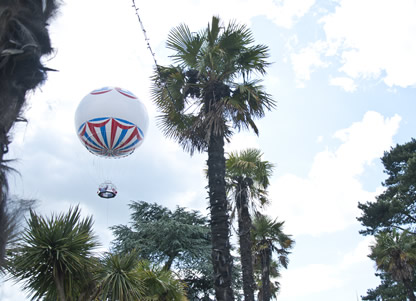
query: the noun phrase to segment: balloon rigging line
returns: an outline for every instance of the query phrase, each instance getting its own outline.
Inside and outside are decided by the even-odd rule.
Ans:
[[[145,40],[148,48],[152,56],[156,67],[159,73],[160,71],[159,66],[156,59],[155,54],[152,49],[149,41],[151,40],[147,37],[147,33],[144,27],[141,19],[138,12],[139,8],[136,6],[135,1],[136,0],[132,0],[133,6],[135,10],[136,14],[137,17],[144,35]]]
[[[152,49],[150,44],[150,40],[147,35],[147,31],[145,29],[142,21],[138,12],[140,10],[139,9],[136,5],[135,0],[132,0],[133,5],[132,6],[135,10],[136,15],[140,24],[144,37],[146,43],[149,50],[151,54],[157,71],[159,75],[159,78],[162,78],[161,73],[161,71],[156,59],[156,56]],[[164,83],[162,88],[166,89],[167,93],[173,104],[175,104],[175,102],[170,92],[166,83]],[[158,85],[162,85],[163,84],[159,81]]]
[[[154,52],[151,47],[149,40],[150,42],[150,40],[147,35],[147,31],[145,29],[142,21],[138,12],[140,10],[139,9],[136,5],[135,0],[132,0],[133,5],[132,6],[135,10],[136,15],[140,24],[141,29],[143,33],[146,44],[152,56],[157,72],[158,73],[160,78],[162,78],[161,73],[160,67],[157,62],[155,53]],[[163,88],[167,90],[168,95],[171,100],[173,105],[175,105],[175,101],[168,87],[167,83],[162,84],[159,80],[158,85],[159,86],[163,86]],[[191,106],[182,111],[185,113],[191,108]],[[194,112],[198,109],[196,108],[195,107]]]

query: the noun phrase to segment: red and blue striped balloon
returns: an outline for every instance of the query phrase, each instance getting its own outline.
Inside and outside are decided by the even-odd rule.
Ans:
[[[92,153],[99,156],[115,158],[130,155],[144,140],[148,125],[148,117],[146,109],[144,105],[132,92],[119,88],[105,87],[93,91],[83,98],[77,109],[75,121],[78,136],[83,145]]]

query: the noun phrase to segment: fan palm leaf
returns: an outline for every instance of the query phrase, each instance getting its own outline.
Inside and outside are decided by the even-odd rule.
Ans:
[[[415,301],[414,289],[412,286],[412,282],[414,278],[416,262],[416,240],[415,236],[407,231],[398,232],[395,228],[392,232],[384,231],[375,235],[376,241],[371,247],[371,253],[369,257],[375,260],[378,269],[382,270],[391,274],[392,278],[397,281],[403,283],[406,288],[409,300],[411,301]]]

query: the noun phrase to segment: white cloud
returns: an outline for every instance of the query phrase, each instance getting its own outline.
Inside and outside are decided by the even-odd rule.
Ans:
[[[251,0],[228,0],[196,1],[180,0],[175,2],[169,1],[163,2],[163,10],[159,1],[150,1],[139,3],[139,13],[146,28],[149,37],[157,44],[165,40],[168,33],[171,28],[185,22],[192,30],[198,30],[206,26],[211,19],[213,15],[217,15],[224,20],[236,20],[241,23],[250,25],[252,19],[257,16],[265,16],[279,26],[286,28],[290,28],[302,17],[307,13],[315,2],[315,0],[258,0],[254,2]],[[158,12],[154,17],[152,12]],[[186,9],[177,9],[182,7],[186,7]]]
[[[412,0],[393,1],[389,0],[369,0],[365,1],[355,0],[340,0],[334,12],[327,15],[321,19],[326,37],[324,41],[317,41],[317,43],[325,43],[326,47],[319,49],[320,53],[330,57],[342,65],[338,70],[352,79],[382,79],[387,86],[409,87],[416,85],[416,59],[414,55],[416,51],[416,39],[413,38],[416,31],[416,2]],[[308,64],[313,64],[317,59],[312,57]],[[299,52],[310,51],[310,45]],[[324,63],[316,67],[325,67]],[[294,65],[295,71],[300,67]]]
[[[297,81],[297,87],[304,87],[304,81],[310,80],[310,74],[318,68],[326,67],[329,65],[321,59],[321,53],[326,49],[326,44],[321,42],[317,42],[312,44],[307,47],[302,49],[297,53],[292,53],[290,56],[294,71],[296,75]]]
[[[282,270],[281,287],[281,294],[278,296],[282,299],[295,300],[300,297],[308,297],[314,300],[311,295],[317,293],[327,291],[341,287],[347,287],[353,296],[354,292],[354,288],[349,287],[352,285],[358,285],[353,282],[357,275],[351,277],[357,267],[364,266],[369,266],[373,265],[372,261],[368,258],[369,250],[369,246],[372,240],[372,237],[366,237],[359,242],[356,247],[348,252],[341,254],[336,262],[330,264],[324,263],[312,263],[296,268],[290,268],[287,270]],[[302,283],[301,287],[298,283]]]
[[[366,236],[364,239],[360,241],[354,250],[344,255],[341,262],[340,263],[340,268],[344,269],[348,269],[350,265],[354,264],[358,264],[369,261],[368,255],[370,254],[370,244],[374,241],[373,237]]]
[[[356,222],[355,218],[358,214],[357,201],[373,199],[376,193],[364,190],[359,180],[359,176],[364,172],[365,166],[382,156],[384,151],[388,149],[393,143],[392,138],[397,131],[401,118],[396,115],[390,118],[385,118],[378,113],[370,111],[366,113],[362,120],[345,129],[336,132],[334,136],[343,142],[336,150],[326,149],[316,155],[308,175],[304,178],[291,174],[286,174],[280,177],[271,185],[270,194],[273,201],[269,212],[276,212],[279,218],[286,221],[287,232],[297,235],[302,234],[316,235],[327,232],[334,232],[343,229]]]
[[[254,133],[250,132],[241,132],[234,135],[229,143],[226,143],[224,147],[225,151],[229,153],[232,152],[240,151],[249,148],[260,148],[258,138]]]
[[[333,77],[335,78],[330,78],[330,85],[337,86],[341,87],[343,89],[347,92],[352,92],[356,91],[357,87],[353,79],[352,79],[348,77]]]
[[[270,10],[268,12],[267,17],[271,19],[276,25],[286,28],[291,28],[294,24],[297,21],[307,13],[314,4],[316,0],[281,0],[279,1],[272,1],[279,3],[276,5],[272,5]]]
[[[282,289],[279,298],[283,299],[290,298],[302,297],[342,286],[344,284],[344,280],[339,277],[337,269],[333,266],[325,264],[311,264],[295,269],[290,269],[282,271],[281,285]]]
[[[4,279],[1,279],[0,288],[0,299],[3,301],[9,301],[24,300],[28,300],[30,299],[26,299],[27,293],[28,292],[24,292],[20,284],[15,284],[11,281],[4,281]]]
[[[328,40],[343,45],[339,49],[343,58],[343,65],[340,70],[352,77],[380,77],[384,71],[383,81],[389,86],[395,85],[405,87],[416,84],[416,60],[414,56],[416,52],[416,41],[414,37],[416,30],[416,2],[411,0],[396,1],[382,0],[370,0],[366,1],[352,0],[342,0],[335,13],[323,19],[324,27]]]

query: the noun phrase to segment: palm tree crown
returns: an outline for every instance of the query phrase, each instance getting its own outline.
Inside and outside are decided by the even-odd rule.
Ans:
[[[139,253],[135,250],[131,250],[133,251],[121,254],[107,254],[104,259],[101,267],[99,270],[99,276],[102,300],[106,300],[110,296],[111,300],[130,301],[139,300],[144,296],[145,288],[142,280],[138,271],[138,267],[140,263],[139,258]]]
[[[32,299],[40,299],[44,298],[63,301],[76,299],[91,280],[90,275],[98,263],[94,258],[92,252],[98,245],[96,238],[92,231],[92,217],[81,219],[79,208],[70,208],[69,213],[45,218],[31,211],[27,229],[23,232],[22,242],[12,251],[10,271],[15,278],[25,283],[24,288],[28,290],[33,294]]]
[[[224,134],[229,138],[232,134],[232,129],[252,128],[256,134],[258,130],[253,119],[263,117],[266,110],[272,109],[275,104],[270,95],[266,93],[260,84],[260,80],[250,79],[253,73],[264,75],[269,64],[266,60],[268,56],[268,47],[264,45],[251,45],[254,41],[251,31],[246,26],[231,22],[226,26],[222,25],[218,17],[213,17],[210,25],[204,30],[197,33],[193,32],[184,24],[172,29],[167,39],[167,47],[176,52],[171,57],[176,64],[168,67],[158,66],[158,72],[154,75],[153,97],[154,101],[161,111],[160,122],[162,129],[167,136],[176,140],[188,151],[192,153],[196,150],[205,151],[209,143],[210,134]]]
[[[274,166],[272,163],[262,160],[262,152],[258,149],[250,148],[242,151],[240,153],[236,152],[231,152],[226,161],[226,177],[229,190],[235,194],[237,193],[241,193],[240,189],[236,188],[243,186],[247,188],[248,198],[252,201],[258,200],[261,206],[268,204],[267,194],[267,190]],[[252,205],[256,205],[253,201]]]
[[[185,285],[182,281],[175,277],[174,272],[164,269],[163,267],[153,266],[147,260],[141,260],[138,266],[137,270],[139,277],[143,282],[145,289],[145,295],[143,300],[156,301],[185,301],[187,300],[186,296]]]
[[[407,231],[399,232],[394,228],[392,232],[383,231],[375,235],[376,241],[371,247],[371,253],[369,257],[375,260],[378,268],[386,272],[390,273],[393,279],[402,283],[403,283],[406,288],[409,300],[413,301],[416,300],[412,283],[414,276],[416,264],[416,240],[415,236]]]

